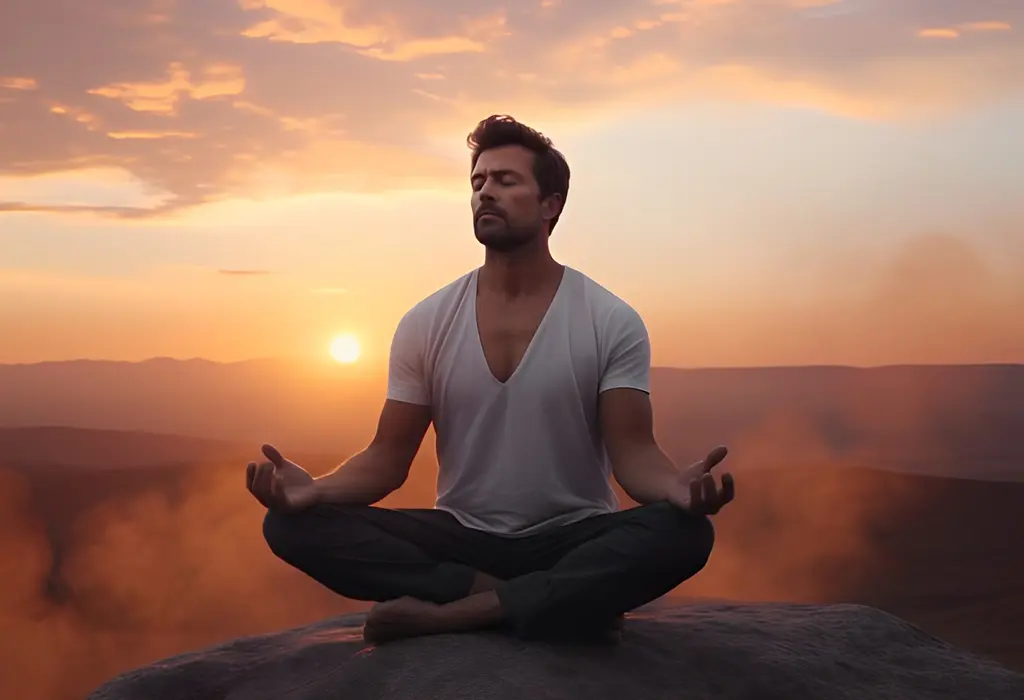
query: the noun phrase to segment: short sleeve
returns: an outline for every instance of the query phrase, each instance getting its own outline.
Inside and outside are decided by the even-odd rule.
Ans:
[[[424,405],[430,405],[430,391],[425,362],[426,335],[420,317],[414,310],[403,315],[393,336],[390,352],[387,394],[388,399],[409,403]]]
[[[650,393],[651,360],[651,349],[648,331],[640,315],[629,306],[622,304],[611,313],[603,330],[606,335],[603,345],[607,348],[603,364],[599,392],[617,388],[631,388]]]

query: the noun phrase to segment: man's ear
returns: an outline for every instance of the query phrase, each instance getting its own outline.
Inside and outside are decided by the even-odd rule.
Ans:
[[[545,221],[550,221],[561,213],[564,203],[563,199],[561,194],[555,193],[544,199],[541,203],[541,212]]]

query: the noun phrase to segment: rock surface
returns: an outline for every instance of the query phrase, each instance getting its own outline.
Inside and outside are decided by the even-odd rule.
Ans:
[[[825,700],[906,699],[1021,700],[1024,696],[1024,676],[951,646],[907,623],[876,609],[853,605],[818,606],[787,604],[695,604],[634,614],[626,620],[620,645],[579,645],[527,643],[496,633],[419,638],[376,647],[365,645],[361,637],[362,615],[344,616],[275,634],[238,639],[212,648],[172,657],[121,675],[96,689],[88,700],[540,700],[574,698],[593,700],[655,699],[690,700]]]

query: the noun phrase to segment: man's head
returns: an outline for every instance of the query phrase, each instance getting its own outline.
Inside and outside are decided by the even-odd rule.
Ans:
[[[472,203],[476,238],[486,247],[501,252],[509,252],[550,234],[559,219],[567,197],[570,173],[566,160],[547,137],[508,116],[494,115],[480,122],[466,140],[472,152],[471,166]]]

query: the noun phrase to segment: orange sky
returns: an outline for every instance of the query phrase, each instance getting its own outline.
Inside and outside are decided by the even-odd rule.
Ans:
[[[411,304],[481,261],[469,218],[467,131],[488,113],[510,113],[549,134],[573,167],[572,191],[553,243],[558,259],[583,270],[635,305],[651,326],[656,364],[686,366],[819,363],[1024,361],[1024,48],[1024,4],[1005,0],[707,0],[482,2],[387,0],[115,0],[101,3],[15,0],[0,9],[0,363],[88,358],[206,357],[220,361],[281,354],[325,356],[332,336],[351,331],[363,341],[364,362],[381,363],[397,319]]]

